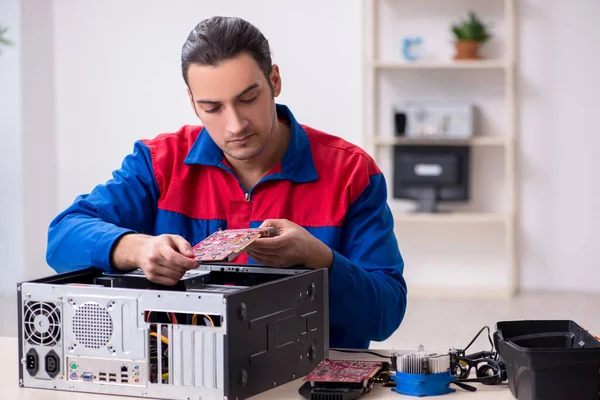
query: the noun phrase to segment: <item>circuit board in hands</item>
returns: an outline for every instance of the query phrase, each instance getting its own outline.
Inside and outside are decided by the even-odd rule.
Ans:
[[[325,360],[320,363],[309,375],[304,378],[304,381],[319,382],[335,382],[358,383],[370,380],[375,377],[382,367],[382,363],[373,361],[357,361]]]
[[[278,231],[274,228],[269,227],[265,228],[257,228],[241,229],[221,230],[217,231],[192,247],[196,260],[201,263],[206,262],[231,261],[234,258],[255,240],[261,237],[278,236]]]

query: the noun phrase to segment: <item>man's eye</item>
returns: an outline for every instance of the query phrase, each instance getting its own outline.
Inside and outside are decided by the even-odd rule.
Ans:
[[[254,97],[247,99],[241,99],[240,102],[245,103],[252,103],[257,97],[257,95],[254,96]]]
[[[220,106],[215,107],[210,109],[208,109],[203,110],[207,113],[216,113],[220,108]]]

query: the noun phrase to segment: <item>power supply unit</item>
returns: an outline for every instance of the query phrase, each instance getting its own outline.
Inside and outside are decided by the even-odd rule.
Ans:
[[[109,273],[90,268],[21,283],[17,285],[19,333],[19,383],[21,387],[167,399],[203,400],[210,399],[245,399],[306,375],[327,357],[329,332],[327,269],[277,269],[246,265],[212,264],[190,271],[174,287],[151,283],[140,270],[127,273]]]

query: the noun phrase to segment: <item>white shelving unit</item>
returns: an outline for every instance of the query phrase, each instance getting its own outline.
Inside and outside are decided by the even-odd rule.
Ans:
[[[410,295],[463,294],[468,293],[511,296],[519,290],[516,239],[517,209],[516,148],[518,143],[516,101],[516,21],[515,0],[363,0],[364,32],[364,144],[386,176],[390,193],[389,202],[396,221],[396,232],[406,265],[405,270]],[[471,145],[471,201],[466,204],[448,206],[451,212],[431,214],[417,214],[410,211],[410,203],[392,198],[392,151],[394,145]],[[394,102],[423,99],[472,101],[480,111],[475,126],[477,130],[472,138],[464,141],[415,139],[394,136],[392,112]],[[495,18],[492,30],[494,38],[482,49],[484,56],[481,60],[455,61],[449,55],[452,51],[450,24],[466,17],[468,10],[474,10],[483,21]],[[407,62],[402,59],[400,49],[403,37],[411,34],[423,37],[427,48],[430,32],[440,54],[429,54],[423,61]],[[488,93],[481,97],[479,88]],[[484,49],[489,46],[490,54],[485,54]],[[417,16],[412,19],[412,10]]]

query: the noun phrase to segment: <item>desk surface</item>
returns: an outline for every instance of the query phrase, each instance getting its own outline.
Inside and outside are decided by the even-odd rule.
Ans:
[[[140,397],[122,397],[107,395],[96,395],[81,393],[73,393],[62,391],[56,391],[22,388],[18,387],[18,372],[17,368],[18,362],[17,339],[13,337],[0,337],[0,357],[3,361],[0,365],[0,385],[2,392],[1,398],[13,400],[23,399],[40,400],[108,400],[113,399],[136,400]],[[504,399],[514,399],[509,390],[507,385],[487,386],[476,384],[477,392],[473,393],[457,388],[456,392],[443,396],[443,399],[467,399],[471,400]],[[300,379],[271,390],[253,398],[263,400],[280,400],[284,399],[297,400],[304,399],[298,393],[298,388],[302,385],[303,381]],[[376,385],[373,391],[362,398],[366,400],[373,399],[413,399],[416,397],[403,396],[391,391],[391,389]]]

